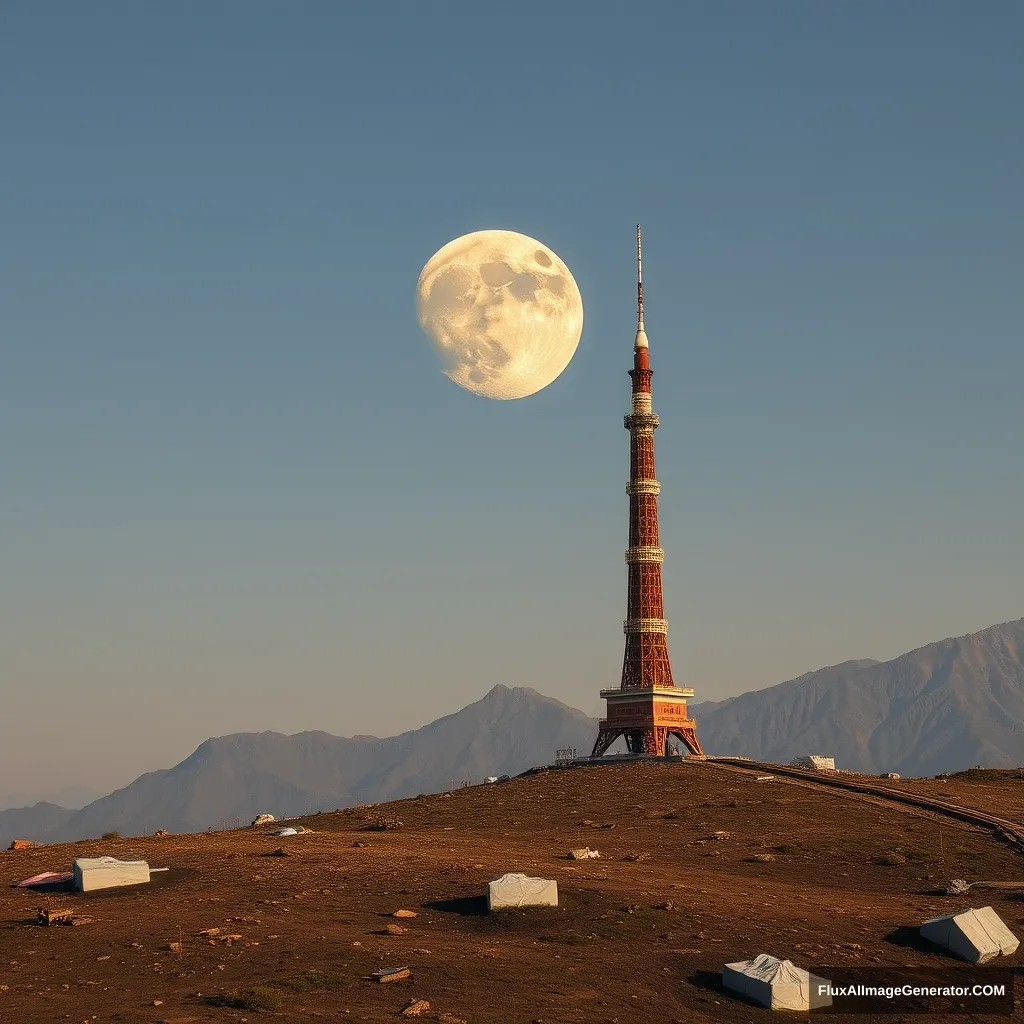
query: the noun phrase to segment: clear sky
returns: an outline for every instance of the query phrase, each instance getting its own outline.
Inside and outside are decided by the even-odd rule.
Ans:
[[[633,226],[644,223],[646,318],[653,366],[669,642],[678,681],[717,699],[854,657],[882,657],[1024,615],[1022,344],[1024,280],[1024,6],[941,2],[491,3],[25,0],[0,6],[0,797],[54,795],[70,784],[102,791],[180,759],[211,734],[263,729],[392,734],[458,709],[496,684],[527,685],[595,714],[599,688],[619,683],[625,598],[627,410],[634,314]],[[415,320],[414,283],[429,255],[457,234],[492,226],[524,232],[551,246],[573,270],[587,311],[580,349],[562,377],[532,398],[501,403],[469,395],[446,379]]]

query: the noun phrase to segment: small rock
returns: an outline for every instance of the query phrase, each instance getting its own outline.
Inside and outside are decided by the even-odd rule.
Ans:
[[[750,861],[762,863],[773,862],[776,860],[775,856],[769,853],[759,853],[761,854],[756,854],[750,857]]]
[[[384,930],[386,934],[393,935],[401,935],[407,933],[409,929],[395,924],[389,923]]]
[[[181,942],[172,942],[168,944],[167,949],[172,952],[177,953],[181,952]]]
[[[220,934],[221,930],[219,927],[213,927],[201,931],[197,934],[202,937],[210,937],[215,936]]]
[[[393,917],[400,918],[416,918],[417,913],[409,910],[399,909],[392,914]]]
[[[430,1004],[427,1000],[413,998],[401,1011],[401,1015],[405,1017],[412,1017],[419,1016],[430,1010]]]
[[[163,1005],[163,1004],[162,1000],[156,999],[157,1000],[153,1000],[152,1004],[155,1008],[156,1007]]]
[[[945,888],[945,894],[949,896],[955,896],[964,895],[969,891],[970,885],[963,879],[954,879],[949,882]]]

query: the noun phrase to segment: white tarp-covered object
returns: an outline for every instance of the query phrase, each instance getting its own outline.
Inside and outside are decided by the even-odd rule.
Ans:
[[[150,867],[147,861],[122,861],[109,856],[97,858],[80,858],[75,860],[73,867],[74,882],[77,888],[84,892],[113,887],[148,883],[150,879]]]
[[[984,963],[1000,955],[1010,955],[1019,947],[1019,941],[990,906],[977,909],[969,909],[957,914],[942,916],[928,920],[920,928],[920,933],[923,938],[944,948],[965,960],[974,963]]]
[[[492,910],[504,908],[534,906],[558,906],[557,882],[553,880],[530,877],[524,874],[510,873],[488,883],[488,909]]]
[[[805,1011],[818,1007],[831,1005],[832,999],[827,992],[819,994],[818,987],[828,984],[827,980],[813,975],[787,960],[782,960],[767,954],[760,954],[755,959],[727,964],[723,970],[723,984],[725,988],[739,993],[770,1009]]]

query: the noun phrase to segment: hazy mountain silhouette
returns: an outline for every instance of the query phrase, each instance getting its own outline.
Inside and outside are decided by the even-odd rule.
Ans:
[[[916,777],[981,765],[991,768],[1024,764],[1024,618],[963,637],[943,640],[886,662],[854,661],[816,671],[768,689],[749,693],[721,702],[702,702],[692,706],[702,744],[709,754],[735,753],[773,762],[785,762],[810,752],[834,756],[838,767],[867,772],[893,771]]]
[[[247,822],[263,811],[282,816],[438,791],[467,778],[478,783],[488,775],[513,774],[552,760],[557,747],[576,747],[589,753],[597,723],[584,714],[530,689],[498,686],[477,702],[420,729],[389,738],[364,737],[340,738],[319,731],[288,736],[272,732],[231,735],[208,740],[174,768],[147,773],[126,787],[73,812],[48,804],[0,812],[0,842],[7,844],[15,837],[54,842],[96,836],[113,829],[130,836],[163,828],[173,832],[190,832],[232,824],[236,818]]]
[[[262,811],[285,816],[437,791],[468,778],[478,783],[487,775],[511,774],[551,761],[556,747],[572,747],[589,754],[597,729],[597,721],[531,689],[496,686],[482,700],[420,729],[385,739],[361,736],[341,739],[322,732],[237,734],[206,741],[176,767],[143,775],[130,785],[73,812],[47,803],[0,813],[0,843],[17,838],[57,841],[96,836],[115,829],[128,836],[162,828],[175,832],[197,831],[249,820]],[[886,662],[852,661],[721,702],[692,704],[702,744],[709,753],[742,755],[782,763],[811,752],[834,756],[839,767],[869,772],[895,771],[905,775],[927,775],[974,766],[1003,767],[1024,763],[1024,623],[1024,618],[960,638],[943,640]]]

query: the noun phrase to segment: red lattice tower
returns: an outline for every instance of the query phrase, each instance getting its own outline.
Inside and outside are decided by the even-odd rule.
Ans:
[[[693,688],[677,687],[673,680],[666,636],[661,571],[664,553],[659,545],[658,500],[660,485],[655,475],[654,432],[660,420],[652,411],[649,351],[643,313],[641,231],[637,225],[637,271],[638,319],[632,371],[632,412],[623,419],[630,433],[629,526],[627,609],[624,631],[626,635],[621,687],[600,691],[607,704],[607,717],[600,720],[599,733],[591,756],[602,756],[616,739],[624,735],[629,751],[664,756],[669,735],[677,737],[692,754],[703,755],[694,720],[687,716],[686,699],[693,696]]]

